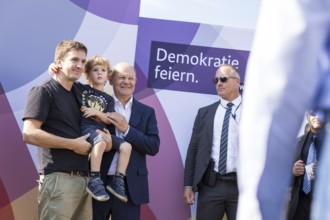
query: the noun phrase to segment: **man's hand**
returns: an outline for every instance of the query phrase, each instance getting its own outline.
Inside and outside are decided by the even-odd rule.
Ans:
[[[312,171],[310,175],[310,179],[313,180],[315,180],[317,167],[318,167],[318,163],[316,162],[314,163],[313,163],[312,167]]]
[[[73,140],[72,148],[71,148],[75,153],[83,155],[88,155],[88,154],[91,150],[92,149],[92,145],[86,140],[90,135],[91,134],[87,134],[78,138],[74,139]]]
[[[305,171],[305,165],[303,161],[301,160],[299,160],[295,162],[292,170],[293,175],[297,177],[303,175],[304,175]]]
[[[112,148],[112,138],[110,133],[109,130],[105,129],[103,129],[103,131],[97,129],[96,132],[102,135],[102,137],[106,144],[105,152],[107,152],[111,150]]]
[[[110,112],[108,113],[107,114],[108,121],[111,125],[112,123],[120,132],[125,133],[129,127],[125,117],[121,114],[117,112]]]
[[[184,203],[187,205],[193,205],[195,201],[195,194],[192,189],[192,187],[186,186],[184,189],[184,196],[183,194]]]

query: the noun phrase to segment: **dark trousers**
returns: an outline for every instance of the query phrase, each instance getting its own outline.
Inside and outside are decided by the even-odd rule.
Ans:
[[[128,202],[126,203],[123,202],[118,199],[109,192],[110,198],[108,201],[102,202],[93,199],[93,220],[109,220],[110,214],[111,216],[111,220],[140,220],[140,205],[136,205],[132,203],[130,196],[128,194]],[[106,185],[111,181],[112,177],[113,176],[108,176],[108,177],[105,182],[105,186]],[[126,192],[128,192],[127,189],[126,187]]]
[[[235,220],[236,216],[238,200],[238,190],[237,181],[229,180],[225,180],[217,177],[215,185],[210,186],[203,184],[199,186],[197,206],[197,220],[218,220],[222,219],[225,213],[226,213],[228,220]]]
[[[299,198],[296,210],[294,215],[292,219],[293,220],[308,220],[310,219],[311,201],[312,199],[308,196],[307,196],[302,193],[300,193],[299,196]]]

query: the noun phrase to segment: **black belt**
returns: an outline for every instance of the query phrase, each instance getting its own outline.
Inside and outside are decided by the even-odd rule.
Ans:
[[[87,171],[77,171],[61,170],[58,170],[54,171],[45,171],[39,174],[43,175],[47,175],[55,172],[65,173],[68,174],[72,176],[72,175],[77,176],[89,177],[89,172]]]
[[[237,181],[237,173],[235,172],[230,172],[232,173],[227,173],[222,175],[219,173],[217,173],[216,177],[217,179],[226,180]]]

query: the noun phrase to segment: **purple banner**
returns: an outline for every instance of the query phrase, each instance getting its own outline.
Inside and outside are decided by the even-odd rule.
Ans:
[[[150,58],[148,76],[148,87],[153,88],[200,93],[209,94],[215,94],[216,91],[212,85],[212,78],[214,78],[216,69],[222,64],[231,64],[237,68],[241,76],[241,82],[243,82],[249,51],[207,47],[163,42],[152,41],[151,46]]]

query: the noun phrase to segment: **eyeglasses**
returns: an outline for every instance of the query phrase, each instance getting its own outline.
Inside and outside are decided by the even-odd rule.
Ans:
[[[322,115],[320,111],[316,111],[310,110],[309,112],[308,110],[308,115],[311,116],[320,118],[321,114]]]
[[[308,115],[312,116],[316,116],[318,114],[316,112],[312,111],[308,111]]]
[[[222,76],[220,77],[216,78],[218,77],[216,77],[212,79],[214,84],[217,84],[219,80],[223,83],[227,82],[228,79],[231,78],[237,79],[237,77],[229,76]]]

